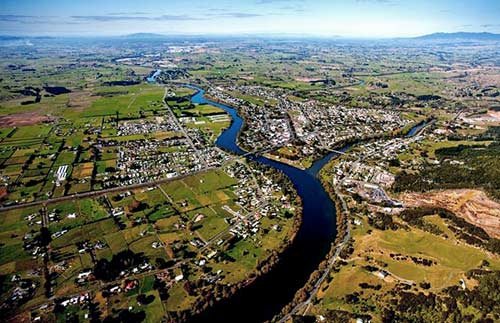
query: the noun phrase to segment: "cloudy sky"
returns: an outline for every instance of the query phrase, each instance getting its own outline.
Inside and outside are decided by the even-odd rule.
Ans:
[[[380,37],[415,36],[434,32],[475,31],[500,32],[500,0],[312,0],[132,0],[0,0],[0,35],[121,35],[140,32],[150,32],[168,34],[283,34],[312,34],[328,36],[333,35],[349,37]]]

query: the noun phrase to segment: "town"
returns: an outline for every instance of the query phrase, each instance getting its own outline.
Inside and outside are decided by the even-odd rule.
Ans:
[[[499,179],[498,42],[489,35],[433,35],[439,39],[410,39],[351,40],[325,37],[175,36],[139,33],[120,37],[0,38],[2,74],[0,78],[0,308],[6,322],[228,322],[259,323],[437,321],[497,322],[499,309],[491,299],[491,286],[498,286],[500,265]],[[190,20],[188,16],[165,16],[148,22],[174,18],[178,24]]]

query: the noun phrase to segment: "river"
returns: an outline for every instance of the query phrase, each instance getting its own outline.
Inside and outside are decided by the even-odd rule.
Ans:
[[[421,130],[431,122],[432,122],[436,119],[432,118],[430,119],[421,121],[421,122],[411,128],[407,135],[408,138],[413,136],[420,132],[420,130]]]
[[[242,289],[229,299],[220,302],[193,319],[193,322],[212,322],[223,323],[227,322],[256,323],[271,319],[275,315],[279,313],[283,307],[291,301],[297,290],[304,286],[312,272],[317,269],[321,261],[324,260],[336,235],[336,217],[334,205],[317,177],[319,171],[336,153],[331,153],[313,164],[309,169],[303,170],[260,156],[249,155],[248,158],[282,171],[289,177],[302,200],[303,205],[302,224],[292,245],[281,255],[279,263],[267,274],[259,278],[250,285]],[[239,148],[237,144],[238,134],[243,124],[243,120],[234,108],[204,98],[204,90],[196,87],[185,85],[198,91],[190,100],[196,104],[208,104],[224,109],[232,118],[231,126],[220,135],[216,142],[217,146],[238,155],[242,155],[246,152]]]
[[[157,70],[150,76],[146,78],[147,82],[152,83],[156,83],[157,79],[157,77],[163,72],[161,71],[163,70],[159,69]]]

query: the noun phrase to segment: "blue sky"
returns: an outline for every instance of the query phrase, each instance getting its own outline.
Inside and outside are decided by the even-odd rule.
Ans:
[[[0,0],[0,34],[23,35],[119,35],[141,32],[151,32],[167,34],[249,34],[253,33],[286,34],[312,34],[328,36],[338,35],[348,37],[386,37],[415,36],[434,32],[475,31],[500,32],[500,0],[312,0],[133,0],[72,0],[68,1],[52,0]]]

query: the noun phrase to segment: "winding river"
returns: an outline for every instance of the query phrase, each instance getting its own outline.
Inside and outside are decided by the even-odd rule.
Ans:
[[[291,301],[297,290],[304,286],[312,272],[317,269],[320,263],[326,256],[330,248],[331,243],[336,236],[336,219],[335,208],[333,203],[317,178],[318,173],[321,169],[335,154],[331,153],[313,164],[309,169],[303,170],[260,156],[248,155],[248,158],[282,171],[289,177],[302,200],[303,206],[302,223],[293,244],[281,255],[279,263],[267,274],[259,278],[250,285],[242,289],[229,299],[223,300],[193,319],[193,322],[227,323],[256,323],[271,319],[275,315],[279,313],[283,307]],[[209,100],[205,98],[203,89],[189,85],[184,85],[198,91],[190,100],[196,104],[208,104],[224,109],[232,118],[231,126],[220,135],[216,142],[217,146],[238,155],[247,153],[237,146],[238,134],[243,124],[243,120],[232,107]]]
[[[289,177],[302,200],[303,205],[302,224],[292,245],[282,254],[278,263],[270,272],[260,277],[250,285],[242,289],[229,299],[223,300],[199,315],[193,318],[192,322],[211,323],[259,323],[273,318],[286,305],[292,300],[296,292],[305,285],[311,273],[319,267],[320,262],[324,260],[336,235],[336,214],[334,205],[330,198],[317,177],[320,170],[337,154],[331,153],[314,162],[310,168],[303,170],[257,155],[247,155],[248,158],[282,171]],[[207,104],[218,107],[226,111],[232,118],[231,126],[222,133],[215,142],[217,146],[238,155],[246,154],[237,144],[237,139],[244,121],[232,107],[206,99],[204,95],[205,91],[201,88],[185,84],[184,86],[197,90],[196,94],[192,96],[191,102],[197,104]],[[419,123],[411,128],[406,137],[411,137],[417,134],[430,121],[426,120]],[[346,151],[351,146],[347,145],[339,151]]]

